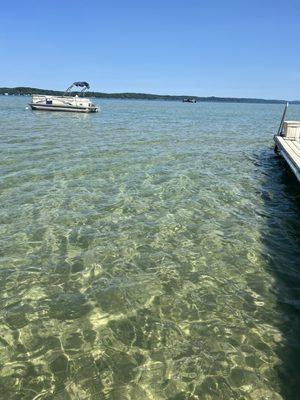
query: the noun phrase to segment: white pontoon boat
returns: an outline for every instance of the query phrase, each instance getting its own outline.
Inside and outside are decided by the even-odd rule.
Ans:
[[[32,102],[28,105],[34,110],[60,111],[75,112],[86,112],[84,113],[96,112],[98,111],[98,107],[92,103],[89,98],[84,98],[83,95],[84,91],[90,88],[89,84],[86,82],[74,82],[66,91],[62,96],[48,95],[32,95]],[[74,96],[70,95],[70,93],[73,87],[78,87],[82,88],[79,94]]]

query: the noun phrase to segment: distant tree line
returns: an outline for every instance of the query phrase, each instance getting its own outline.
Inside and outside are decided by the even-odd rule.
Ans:
[[[161,95],[141,93],[113,93],[91,92],[85,92],[83,96],[100,98],[121,99],[128,99],[151,100],[162,100],[181,101],[187,98],[191,98],[195,99],[200,102],[217,102],[240,103],[253,103],[276,104],[282,104],[286,103],[286,100],[273,100],[253,98],[243,98],[221,97],[213,97],[215,96],[208,97],[173,95]],[[27,87],[18,87],[12,88],[2,87],[0,90],[0,95],[8,94],[9,95],[27,95],[40,94],[61,95],[65,92],[62,91],[50,90]],[[291,101],[290,104],[300,104],[300,101]],[[78,92],[72,92],[72,94],[78,94]]]

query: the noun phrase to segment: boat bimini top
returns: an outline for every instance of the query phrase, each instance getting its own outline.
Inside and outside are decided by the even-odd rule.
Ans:
[[[74,87],[78,87],[83,88],[79,92],[83,94],[86,90],[90,89],[90,87],[89,83],[82,81],[84,82],[75,82],[69,87],[67,89],[64,94],[65,95],[71,91]]]

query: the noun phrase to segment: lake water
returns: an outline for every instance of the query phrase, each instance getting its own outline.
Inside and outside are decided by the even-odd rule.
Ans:
[[[142,400],[299,399],[300,381],[300,193],[298,184],[282,160],[274,155],[272,137],[278,126],[283,109],[282,105],[206,103],[184,104],[179,102],[100,100],[101,112],[88,115],[61,113],[34,112],[25,110],[29,97],[0,97],[0,223],[0,365],[0,386],[2,399],[91,399]],[[300,119],[300,106],[290,106],[288,119]]]

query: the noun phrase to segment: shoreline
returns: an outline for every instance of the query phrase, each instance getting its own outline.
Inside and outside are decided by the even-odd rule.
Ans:
[[[300,100],[293,100],[291,101],[286,100],[250,98],[219,97],[213,96],[205,97],[185,95],[164,95],[141,93],[130,93],[126,92],[122,93],[113,93],[91,92],[87,92],[84,94],[88,97],[107,99],[120,99],[149,100],[178,101],[182,101],[186,98],[192,98],[199,102],[229,103],[239,103],[262,104],[286,104],[287,101],[291,104],[300,104]],[[2,87],[0,90],[0,95],[19,96],[30,96],[34,94],[62,95],[65,91],[59,91],[27,87],[13,87],[15,88]]]

